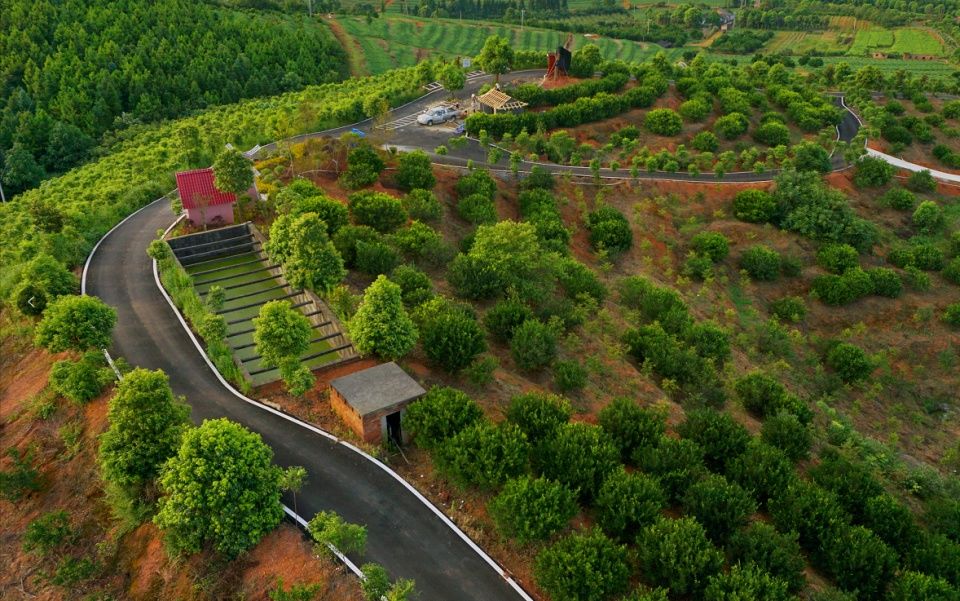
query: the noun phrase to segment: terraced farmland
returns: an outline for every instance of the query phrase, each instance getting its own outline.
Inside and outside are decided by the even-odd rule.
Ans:
[[[778,31],[765,47],[765,51],[776,53],[789,50],[796,54],[801,54],[813,50],[821,52],[834,53],[844,52],[850,45],[854,34],[842,31],[829,30],[822,32]]]
[[[877,27],[858,31],[853,43],[848,52],[852,56],[865,56],[872,52],[924,54],[942,56],[944,52],[941,42],[927,31],[915,28],[905,28],[890,30]]]
[[[369,73],[378,73],[400,66],[409,66],[430,55],[439,55],[450,58],[458,56],[473,57],[479,52],[488,35],[500,35],[506,37],[515,49],[549,51],[563,43],[568,33],[552,30],[528,28],[483,22],[446,19],[418,19],[386,15],[369,23],[361,17],[342,17],[337,20],[345,31],[359,43]],[[654,44],[604,38],[588,38],[577,33],[574,37],[574,49],[588,43],[596,44],[605,58],[618,58],[629,62],[642,60],[660,51],[665,51],[668,57],[678,59],[683,49],[666,49]]]

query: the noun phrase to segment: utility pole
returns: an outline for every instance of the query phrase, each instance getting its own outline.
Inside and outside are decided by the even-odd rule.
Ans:
[[[5,195],[2,186],[2,184],[0,184],[0,202],[1,200],[4,204],[6,202]]]
[[[312,0],[307,0],[308,8],[308,13],[311,18],[312,18],[313,14],[312,9]]]
[[[524,27],[524,23],[525,9],[521,9],[521,27],[520,29],[522,33]]]

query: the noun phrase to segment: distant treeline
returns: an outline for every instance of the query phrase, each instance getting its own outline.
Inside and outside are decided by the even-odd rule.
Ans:
[[[0,172],[8,195],[30,188],[50,174],[63,172],[83,161],[105,133],[139,123],[174,117],[209,106],[301,88],[307,84],[337,81],[345,75],[343,52],[324,28],[317,27],[305,18],[227,10],[191,0],[5,0],[0,17],[0,97],[7,99],[0,107]]]

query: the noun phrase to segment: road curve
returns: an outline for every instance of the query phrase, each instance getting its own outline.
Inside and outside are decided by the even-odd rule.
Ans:
[[[259,433],[275,452],[275,460],[280,466],[303,465],[308,471],[308,480],[297,500],[299,512],[308,518],[320,510],[334,510],[350,522],[362,524],[368,528],[367,550],[361,561],[373,561],[384,565],[393,577],[414,578],[421,601],[474,600],[478,601],[519,600],[519,593],[454,531],[401,483],[369,459],[348,448],[261,407],[242,401],[221,385],[191,341],[155,283],[151,262],[144,249],[172,220],[168,204],[162,198],[139,211],[105,237],[89,261],[85,289],[116,309],[118,316],[111,352],[136,366],[164,370],[169,376],[174,393],[186,396],[194,423],[225,416]]]

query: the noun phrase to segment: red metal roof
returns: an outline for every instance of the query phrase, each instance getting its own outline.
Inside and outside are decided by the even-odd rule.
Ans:
[[[236,199],[235,194],[221,191],[216,188],[213,168],[206,168],[176,173],[177,186],[184,209],[194,209],[199,207],[198,198],[207,200],[206,206],[211,206],[234,203]]]

